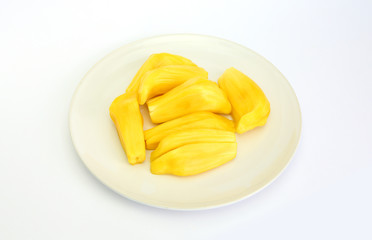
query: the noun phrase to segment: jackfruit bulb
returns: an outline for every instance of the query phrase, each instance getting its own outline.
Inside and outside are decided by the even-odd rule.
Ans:
[[[226,94],[232,106],[232,116],[234,120],[237,133],[243,133],[256,127],[265,125],[270,113],[270,103],[262,90],[253,80],[241,72],[234,68],[228,68],[218,80],[218,83],[220,87]]]
[[[138,71],[132,80],[126,91],[127,92],[133,92],[137,93],[142,78],[147,72],[163,66],[172,65],[182,65],[197,66],[192,61],[184,57],[172,54],[166,53],[159,53],[157,54],[152,54],[145,62]]]
[[[152,122],[156,123],[160,123],[180,117],[190,113],[201,111],[208,111],[216,113],[229,114],[231,111],[231,106],[225,94],[218,86],[215,82],[201,78],[193,78],[174,88],[163,95],[152,99],[147,102],[149,112]]]
[[[137,99],[137,95],[134,93],[125,93],[114,100],[111,105],[109,109],[110,114],[111,118],[115,125],[120,139],[121,144],[126,154],[129,163],[133,165],[138,163],[142,163],[145,159],[145,145],[143,129],[143,121],[142,116],[140,112],[139,105]]]
[[[147,149],[155,149],[158,145],[161,140],[167,136],[185,129],[216,129],[233,132],[235,131],[234,125],[232,121],[222,116],[209,112],[195,112],[176,119],[171,120],[144,131],[145,140]]]
[[[145,74],[141,81],[138,92],[139,98],[139,102],[141,105],[145,104],[147,100],[159,95],[163,94],[167,92],[177,86],[194,77],[199,77],[208,78],[208,73],[203,69],[199,67],[186,65],[171,65],[167,66],[163,66],[148,72]]]

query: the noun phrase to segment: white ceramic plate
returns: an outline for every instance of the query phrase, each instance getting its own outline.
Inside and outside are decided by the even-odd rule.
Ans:
[[[70,129],[73,142],[80,157],[87,167],[97,178],[114,191],[132,200],[156,207],[186,210],[211,208],[229,204],[250,196],[269,184],[279,175],[289,162],[299,141],[301,129],[301,117],[299,105],[295,93],[286,79],[273,65],[260,55],[245,47],[229,41],[213,37],[186,34],[160,36],[137,41],[117,49],[97,63],[85,76],[78,87],[72,100],[70,112]],[[184,177],[165,175],[151,175],[149,167],[150,151],[147,151],[147,159],[145,163],[133,166],[128,163],[117,134],[115,127],[110,118],[108,109],[113,99],[123,93],[137,71],[150,54],[164,52],[181,55],[188,58],[208,71],[210,79],[216,81],[224,70],[232,66],[248,75],[263,89],[271,104],[271,113],[265,126],[237,136],[238,144],[237,157],[225,165],[196,176]],[[152,126],[145,108],[141,108],[145,121],[145,129]]]

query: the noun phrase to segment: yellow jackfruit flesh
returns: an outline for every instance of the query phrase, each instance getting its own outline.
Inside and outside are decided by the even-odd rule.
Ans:
[[[231,105],[223,91],[219,88],[217,84],[209,80],[201,78],[193,78],[174,88],[163,95],[149,100],[147,103],[151,120],[155,123],[159,123],[171,120],[193,112],[202,111],[208,111],[216,113],[229,114],[231,111]]]
[[[151,160],[155,159],[167,152],[187,144],[200,143],[218,143],[236,142],[235,133],[230,131],[214,129],[185,129],[187,130],[182,130],[169,135],[162,139],[159,144],[157,148],[151,154]]]
[[[159,53],[157,54],[152,54],[145,62],[138,71],[130,84],[127,89],[126,92],[133,92],[137,93],[142,78],[147,72],[155,69],[159,67],[170,65],[185,65],[196,66],[192,61],[184,57],[167,53]]]
[[[235,158],[237,151],[237,142],[233,143],[198,143],[185,145],[170,151],[151,161],[151,172],[154,174],[171,174],[181,176],[186,176],[198,174],[217,167]]]
[[[208,78],[208,73],[202,68],[196,66],[182,65],[170,65],[166,66],[160,67],[146,73],[143,77],[140,84],[138,92],[140,105],[144,105],[147,100],[159,95],[163,94],[167,92],[177,86],[194,77],[199,77]]]
[[[127,156],[129,163],[133,165],[138,163],[142,163],[145,159],[145,145],[143,129],[143,121],[142,116],[140,112],[139,105],[137,99],[137,95],[134,93],[125,93],[114,100],[109,108],[110,116],[115,125],[123,148]]]
[[[232,121],[222,116],[209,112],[195,112],[173,120],[163,123],[145,131],[144,132],[146,143],[146,149],[155,149],[158,145],[161,140],[170,134],[178,132],[182,130],[189,129],[218,129],[233,132],[235,131],[234,125]]]
[[[228,68],[218,80],[218,83],[220,87],[226,94],[232,106],[232,116],[234,120],[237,133],[243,133],[256,127],[265,125],[270,112],[270,104],[264,93],[258,85],[250,78],[234,68]]]

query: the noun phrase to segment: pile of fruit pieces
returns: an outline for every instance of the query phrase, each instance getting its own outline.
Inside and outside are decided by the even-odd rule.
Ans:
[[[217,167],[235,158],[237,151],[235,132],[240,134],[259,126],[263,126],[266,122],[270,112],[270,103],[258,85],[247,76],[234,68],[227,69],[218,80],[218,84],[208,79],[208,73],[188,59],[181,56],[166,53],[152,54],[138,71],[125,93],[114,100],[109,109],[111,118],[115,124],[121,143],[130,164],[142,163],[146,159],[145,149],[155,150],[151,153],[151,173],[156,174],[171,174],[181,176],[195,175]],[[150,117],[153,123],[160,124],[143,132],[143,119],[138,106],[147,104]],[[232,114],[233,121],[226,118],[217,114]]]

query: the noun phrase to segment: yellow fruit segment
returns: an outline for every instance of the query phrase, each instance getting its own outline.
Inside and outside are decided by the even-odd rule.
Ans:
[[[184,130],[181,130],[167,136],[161,140],[157,148],[151,154],[151,160],[155,159],[167,152],[187,144],[200,143],[221,143],[236,142],[235,133],[229,131],[214,129],[188,129]]]
[[[185,145],[170,151],[151,161],[151,172],[154,174],[171,174],[181,176],[186,176],[198,174],[217,167],[235,158],[237,151],[237,143],[198,143],[196,144],[191,144]]]
[[[114,100],[111,105],[109,109],[111,118],[115,125],[123,148],[127,156],[129,163],[133,165],[138,163],[142,163],[145,159],[145,145],[143,129],[143,121],[142,116],[140,112],[139,105],[137,99],[137,95],[134,93],[125,93]]]
[[[196,66],[182,65],[170,65],[166,66],[160,67],[146,73],[143,77],[140,84],[138,92],[139,98],[139,102],[142,106],[149,99],[154,97],[165,93],[177,86],[192,78],[199,77],[208,78],[208,73],[202,68]]]
[[[216,83],[202,78],[193,78],[174,88],[163,95],[152,99],[147,102],[149,112],[152,122],[159,123],[171,120],[193,112],[204,111],[208,111],[216,113],[229,114],[231,111],[231,106],[226,96]]]
[[[192,61],[188,59],[181,56],[171,54],[167,53],[160,53],[156,54],[152,54],[146,61],[138,71],[130,84],[127,89],[126,92],[133,92],[137,93],[142,78],[144,74],[159,67],[170,65],[185,65],[196,66]]]
[[[234,68],[228,68],[218,80],[218,83],[220,87],[226,94],[232,106],[232,116],[235,122],[236,132],[239,133],[243,133],[256,127],[265,125],[270,112],[270,104],[264,93],[258,85],[250,78]]]
[[[222,116],[209,112],[195,112],[179,118],[163,123],[153,128],[149,129],[144,132],[146,143],[146,149],[155,149],[158,145],[161,140],[170,134],[178,132],[182,130],[189,129],[217,129],[234,132],[235,130],[234,125],[232,121]]]

